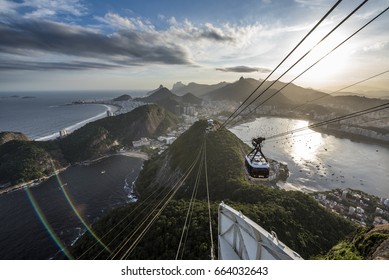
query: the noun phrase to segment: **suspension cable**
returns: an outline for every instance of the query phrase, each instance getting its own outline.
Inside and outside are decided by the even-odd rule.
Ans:
[[[212,224],[210,200],[209,190],[208,177],[207,165],[206,148],[206,140],[205,138],[204,149],[205,151],[204,156],[205,174],[205,180],[207,196],[208,211],[209,225],[210,234],[211,248],[211,260],[214,260],[215,258],[214,245],[213,241]]]
[[[199,179],[201,174],[202,164],[203,166],[203,160],[200,162],[193,188],[192,193],[187,212],[180,239],[178,248],[177,250],[175,259],[177,260],[180,252],[181,251],[181,253],[180,259],[182,259],[184,254],[185,246],[188,235],[190,225],[194,206],[194,201],[197,194],[198,187],[199,183]],[[204,153],[204,141],[201,147],[201,154],[203,155]],[[184,237],[186,231],[186,235],[184,239]],[[181,250],[181,246],[182,246],[182,250]]]
[[[308,126],[277,134],[267,137],[267,141],[268,140],[285,136],[289,134],[291,134],[313,128],[318,127],[343,120],[375,112],[387,109],[389,108],[389,102],[387,103],[376,106],[371,107],[367,109],[362,110],[331,119],[313,124],[309,125]]]
[[[270,73],[251,93],[239,106],[227,119],[220,127],[224,127],[230,118],[242,107],[244,103],[248,101],[254,94],[268,79],[287,59],[305,40],[332,12],[342,1],[343,0],[338,0],[331,8],[316,24],[303,38],[287,55]]]
[[[227,124],[231,122],[235,119],[252,104],[277,82],[287,73],[293,68],[302,60],[316,47],[326,39],[331,34],[338,28],[346,21],[365,4],[366,4],[368,0],[365,0],[349,14],[339,23],[330,31],[317,43],[309,50],[302,56],[291,66],[282,74],[275,80],[264,90],[255,98],[247,105],[236,115],[231,119],[230,118],[229,122],[224,122],[222,126],[226,126]],[[271,95],[274,96],[275,94]]]

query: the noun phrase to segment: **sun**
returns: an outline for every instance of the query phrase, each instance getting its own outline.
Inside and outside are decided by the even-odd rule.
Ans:
[[[353,53],[353,46],[347,42],[337,47],[340,44],[345,40],[346,36],[345,34],[335,32],[332,34],[319,44],[317,44],[323,36],[317,35],[307,40],[302,50],[300,50],[300,57],[308,52],[309,53],[297,66],[292,72],[296,76],[303,72],[314,64],[315,65],[302,75],[298,80],[308,86],[324,86],[332,84],[335,82],[339,82],[339,76],[346,74],[352,63],[351,57]]]

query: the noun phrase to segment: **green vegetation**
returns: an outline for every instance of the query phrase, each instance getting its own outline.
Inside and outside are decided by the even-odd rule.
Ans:
[[[382,246],[384,243],[389,244],[389,225],[381,225],[374,227],[362,227],[358,229],[355,233],[335,246],[324,256],[321,258],[330,260],[337,259],[341,259],[345,260],[350,259],[378,259],[382,257],[387,259],[389,256],[388,250],[385,248],[389,245]]]
[[[128,113],[112,117],[102,119],[88,124],[72,133],[65,138],[52,141],[22,141],[9,139],[12,137],[23,137],[18,134],[3,133],[1,137],[11,140],[0,146],[0,183],[4,183],[11,182],[12,184],[24,182],[40,178],[53,172],[52,171],[51,160],[55,163],[57,167],[65,166],[71,163],[94,159],[98,158],[114,151],[116,147],[121,145],[132,146],[132,141],[144,137],[155,137],[167,131],[168,129],[176,127],[177,122],[177,118],[172,114],[157,105],[152,104],[140,107]]]
[[[113,251],[144,221],[148,221],[146,214],[158,212],[151,210],[173,186],[195,160],[205,139],[207,164],[211,203],[214,244],[217,244],[217,205],[222,201],[238,210],[269,231],[275,231],[281,241],[305,258],[313,258],[317,255],[326,253],[329,249],[355,230],[355,226],[343,218],[328,211],[322,207],[310,196],[300,192],[278,190],[251,184],[244,173],[243,154],[249,148],[225,128],[205,134],[206,121],[201,121],[196,123],[176,140],[163,154],[149,160],[145,165],[136,183],[141,198],[139,202],[115,210],[94,225],[98,236],[103,236],[113,228],[105,238],[106,243],[113,241],[109,246]],[[197,165],[170,203],[129,257],[133,259],[174,259],[188,208],[199,165]],[[210,259],[210,236],[208,226],[205,177],[203,172],[200,177],[192,221],[183,257],[187,259]],[[75,255],[88,259],[96,257],[97,252],[91,250],[85,253],[85,249],[94,244],[94,240],[86,233],[72,250]],[[138,236],[137,232],[123,248],[124,253]],[[97,258],[107,258],[108,254],[103,253]],[[146,223],[139,227],[142,231]]]
[[[54,145],[49,144],[43,145],[42,143],[31,141],[24,141],[12,140],[0,146],[0,182],[10,182],[13,184],[30,181],[50,174],[53,172],[51,163],[52,153],[55,153]],[[59,165],[57,160],[55,160],[56,165]]]
[[[12,132],[2,131],[4,132],[0,132],[0,145],[1,145],[7,142],[14,140],[20,140],[25,141],[30,140],[25,134],[17,132]]]

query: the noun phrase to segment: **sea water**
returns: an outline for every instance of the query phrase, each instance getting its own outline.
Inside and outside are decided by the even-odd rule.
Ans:
[[[290,176],[285,183],[280,182],[279,185],[287,189],[296,189],[308,191],[323,191],[338,188],[349,188],[358,189],[370,194],[382,197],[389,197],[389,149],[383,146],[357,142],[321,133],[309,129],[301,132],[279,138],[265,140],[262,151],[270,158],[287,163],[290,172]],[[308,126],[308,121],[273,117],[263,117],[251,122],[234,127],[230,130],[251,147],[251,139],[259,136],[267,138],[277,134]]]

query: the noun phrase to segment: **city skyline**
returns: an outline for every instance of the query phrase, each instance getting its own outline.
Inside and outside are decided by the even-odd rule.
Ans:
[[[160,84],[171,88],[174,82],[212,84],[224,81],[233,82],[242,77],[264,79],[337,1],[272,1],[268,0],[254,1],[173,1],[90,1],[73,0],[53,1],[44,0],[20,1],[0,0],[0,77],[1,91],[91,90],[154,89]],[[388,14],[385,13],[299,78],[293,83],[306,87],[329,91],[341,88],[380,73],[389,69]],[[387,1],[376,0],[368,2],[319,45],[302,61],[280,79],[284,82],[288,82],[382,11],[387,8]],[[319,27],[269,79],[276,79],[362,2],[342,1]],[[389,73],[351,88],[347,91],[389,91]]]

